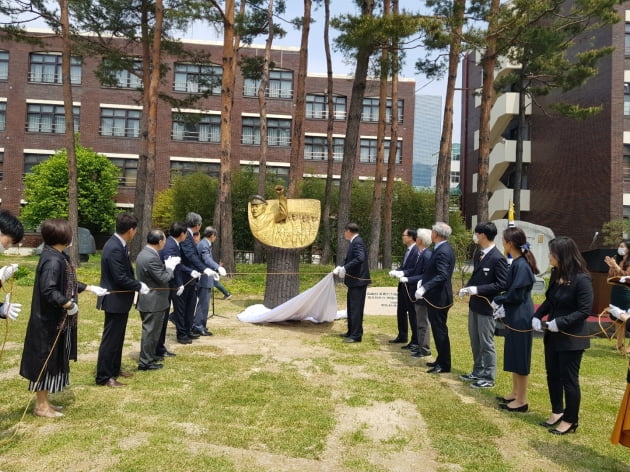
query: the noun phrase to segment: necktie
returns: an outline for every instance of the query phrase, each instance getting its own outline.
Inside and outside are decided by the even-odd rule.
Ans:
[[[408,248],[405,253],[404,255],[403,262],[402,264],[404,265],[407,259],[410,252],[410,248]]]

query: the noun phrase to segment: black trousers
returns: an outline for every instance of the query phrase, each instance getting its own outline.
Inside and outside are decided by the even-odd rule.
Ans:
[[[188,338],[192,330],[197,299],[195,283],[191,283],[186,285],[183,292],[180,296],[175,295],[173,298],[173,304],[174,312],[173,316],[176,328],[177,336],[178,339]]]
[[[451,358],[450,341],[448,332],[447,321],[448,309],[437,309],[429,304],[427,303],[428,316],[434,341],[436,347],[437,353],[436,363],[444,370],[451,370]]]
[[[581,399],[581,392],[579,382],[579,371],[584,350],[570,351],[558,351],[554,350],[553,343],[545,343],[545,363],[549,396],[552,408],[552,412],[558,414],[563,412],[563,420],[569,423],[577,423],[579,419],[579,410]]]
[[[414,302],[411,301],[409,291],[406,284],[399,282],[397,294],[397,313],[398,339],[408,340],[408,327],[411,326],[411,344],[418,344],[417,333],[418,328],[416,318]],[[411,294],[413,297],[413,292]]]
[[[120,372],[123,346],[128,318],[128,312],[124,313],[117,313],[105,312],[104,327],[101,342],[98,353],[96,377],[96,384],[105,384],[109,379],[118,377]]]
[[[367,285],[355,287],[348,287],[347,297],[348,332],[350,337],[357,340],[361,340],[363,333],[363,329],[362,325],[364,312],[365,301],[367,290]]]

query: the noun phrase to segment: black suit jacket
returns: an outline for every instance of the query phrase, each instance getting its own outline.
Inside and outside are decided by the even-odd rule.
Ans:
[[[450,305],[453,301],[452,284],[451,280],[453,271],[455,266],[455,255],[453,250],[448,242],[444,242],[434,249],[430,260],[422,278],[423,283],[422,285],[425,289],[424,299],[437,307],[444,307]]]
[[[473,286],[477,287],[477,296],[471,296],[469,302],[469,307],[472,312],[487,315],[493,315],[491,303],[495,296],[505,290],[507,282],[508,267],[507,260],[495,246],[480,260],[475,260],[473,272],[466,286],[468,287]]]
[[[364,286],[371,283],[367,257],[367,252],[364,242],[358,234],[350,243],[343,266],[346,271],[346,276],[344,279],[344,283],[348,288],[353,287]]]
[[[133,303],[135,292],[140,290],[141,284],[134,277],[134,271],[128,254],[122,242],[116,235],[112,235],[103,248],[101,262],[101,273],[100,286],[107,289],[111,292],[122,292],[120,293],[111,293],[97,299],[97,308],[112,313],[128,313]]]

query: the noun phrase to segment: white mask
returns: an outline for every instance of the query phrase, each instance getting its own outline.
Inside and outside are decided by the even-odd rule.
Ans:
[[[0,254],[5,252],[6,248],[0,243]]]
[[[473,242],[474,244],[478,244],[478,237],[476,233],[473,233],[473,238],[472,236]]]
[[[626,250],[625,248],[619,247],[617,250],[618,255],[621,256],[625,256],[627,251]]]

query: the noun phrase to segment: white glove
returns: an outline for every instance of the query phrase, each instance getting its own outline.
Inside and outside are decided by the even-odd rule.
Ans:
[[[608,312],[612,319],[624,321],[628,318],[628,314],[623,310],[611,304],[610,304],[608,308]]]
[[[140,293],[143,295],[145,295],[149,293],[150,292],[150,288],[143,282],[139,282],[141,283]]]
[[[558,328],[556,320],[555,319],[547,323],[547,329],[552,332],[559,332],[559,328]]]
[[[415,296],[417,300],[422,299],[426,290],[424,287],[420,286],[421,287],[418,287],[415,293]]]
[[[494,301],[491,302],[491,306],[493,310],[494,311],[495,311],[502,305],[499,305]]]
[[[532,320],[531,324],[533,329],[538,332],[542,332],[542,324],[540,319],[536,317],[533,317]]]
[[[6,281],[14,275],[18,268],[18,264],[9,264],[11,265],[3,266],[0,270],[0,284],[4,284]]]
[[[461,289],[460,289],[458,293],[458,295],[461,299],[462,298],[465,296],[470,294],[469,288],[465,287]]]
[[[469,295],[477,295],[478,291],[476,286],[469,286],[471,287],[467,287]]]
[[[227,276],[227,272],[225,268],[220,266],[218,269],[218,272],[221,277],[223,277]]]
[[[619,281],[621,282],[619,283],[628,283],[626,282],[630,281],[630,276],[622,276]]]
[[[394,271],[394,277],[400,278],[404,276],[404,272],[402,271]]]
[[[419,280],[417,283],[417,288],[418,290],[421,286],[422,288],[422,280]]]
[[[340,266],[338,266],[334,268],[332,272],[334,276],[335,275],[339,275],[340,271],[342,267]]]
[[[346,272],[346,271],[345,267],[341,266],[340,267],[339,273],[338,275],[341,279],[345,278]]]
[[[505,311],[503,305],[500,305],[493,313],[493,317],[496,321],[497,320],[505,318]]]
[[[202,274],[199,272],[195,270],[192,270],[190,274],[191,278],[200,278]]]
[[[183,286],[184,285],[180,286],[176,292],[177,297],[178,296],[181,296],[183,292],[185,287]]]
[[[164,262],[166,268],[171,271],[174,271],[175,267],[181,262],[181,257],[175,256],[169,256]]]
[[[209,268],[205,268],[207,269],[204,269],[203,274],[207,276],[216,280],[216,277],[214,276],[218,276],[218,273]]]
[[[0,312],[4,318],[9,318],[14,321],[15,321],[20,314],[22,305],[17,303],[10,303],[10,299],[11,295],[7,294],[5,297],[4,305],[0,306]]]
[[[73,316],[77,315],[78,311],[78,305],[74,302],[73,301],[71,305],[66,311],[68,316]]]
[[[394,270],[392,270],[389,272],[389,276],[393,278],[396,277],[396,272],[398,271]]]
[[[109,294],[108,290],[102,287],[90,285],[85,289],[93,293],[98,296],[103,296]]]
[[[408,277],[402,276],[404,277],[400,277],[399,282],[403,283],[407,283],[408,281]]]

